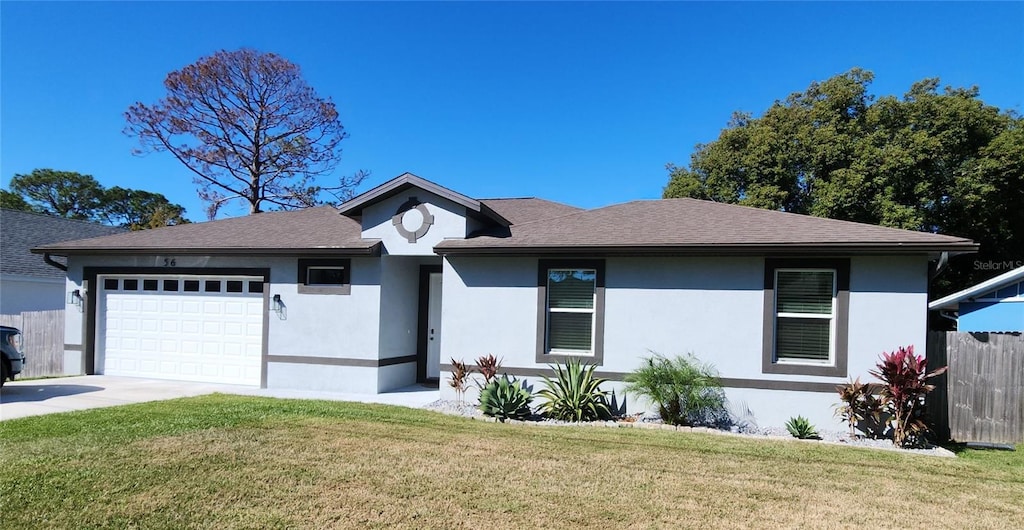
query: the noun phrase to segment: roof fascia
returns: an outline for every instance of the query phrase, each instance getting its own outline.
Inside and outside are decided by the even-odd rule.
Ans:
[[[532,255],[541,256],[562,255],[566,256],[585,255],[620,256],[728,256],[803,255],[812,254],[819,256],[925,254],[929,255],[940,252],[950,252],[954,254],[977,252],[978,245],[971,243],[939,244],[848,245],[702,245],[680,246],[533,246],[508,247],[488,246],[447,246],[442,243],[434,248],[434,252],[440,255],[492,256],[509,255]]]
[[[84,255],[109,255],[126,256],[165,254],[190,255],[264,256],[324,256],[347,257],[376,257],[381,255],[382,243],[378,241],[364,247],[320,247],[298,248],[244,248],[240,247],[228,248],[165,247],[137,248],[111,247],[77,248],[56,248],[42,247],[30,249],[35,254],[49,254],[61,256]]]

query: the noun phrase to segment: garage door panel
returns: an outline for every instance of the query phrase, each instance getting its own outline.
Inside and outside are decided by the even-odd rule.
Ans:
[[[251,385],[259,385],[261,374],[264,307],[262,292],[249,293],[244,279],[223,277],[214,278],[177,276],[172,279],[162,278],[121,277],[114,281],[99,282],[103,287],[114,287],[101,293],[100,339],[102,374],[121,375]],[[131,285],[152,290],[117,290]],[[201,286],[202,290],[186,290],[193,285]]]

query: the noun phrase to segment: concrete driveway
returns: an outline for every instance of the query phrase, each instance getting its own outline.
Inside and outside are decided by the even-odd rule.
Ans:
[[[381,394],[362,394],[266,389],[242,386],[145,379],[99,375],[7,382],[0,390],[0,420],[54,413],[203,395],[217,392],[221,393],[297,399],[319,399],[400,405],[419,408],[440,398],[438,389],[416,386]]]

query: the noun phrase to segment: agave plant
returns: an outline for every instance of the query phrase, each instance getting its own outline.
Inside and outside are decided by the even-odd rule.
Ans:
[[[926,394],[933,390],[935,386],[925,382],[929,379],[945,373],[948,367],[943,367],[928,373],[924,357],[915,355],[912,345],[906,348],[901,347],[890,353],[883,352],[876,369],[868,372],[883,382],[881,393],[887,410],[892,416],[894,444],[901,447],[920,443],[929,429],[923,420]]]
[[[579,360],[573,359],[562,365],[549,366],[555,371],[556,378],[543,377],[546,388],[537,393],[547,401],[540,406],[546,415],[559,420],[580,422],[611,418],[612,414],[608,399],[608,392],[601,390],[599,386],[607,380],[594,376],[595,365],[581,364]]]
[[[507,419],[528,419],[531,413],[530,404],[533,398],[532,392],[523,384],[516,381],[514,377],[504,375],[499,378],[495,378],[481,389],[479,397],[480,402],[479,408],[485,415],[494,417],[503,422]]]
[[[799,415],[790,419],[785,426],[789,433],[796,438],[801,439],[820,439],[820,438],[816,430],[807,418]]]

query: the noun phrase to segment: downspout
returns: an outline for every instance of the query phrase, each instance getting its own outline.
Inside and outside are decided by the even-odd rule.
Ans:
[[[933,280],[939,276],[949,265],[949,252],[942,252],[935,267],[930,276],[929,281]]]
[[[947,310],[939,310],[938,313],[939,316],[950,320],[954,322],[958,326],[958,317],[953,315]]]
[[[44,253],[43,258],[44,262],[65,272],[68,270],[67,266],[61,263],[57,262],[53,260],[50,253]]]

